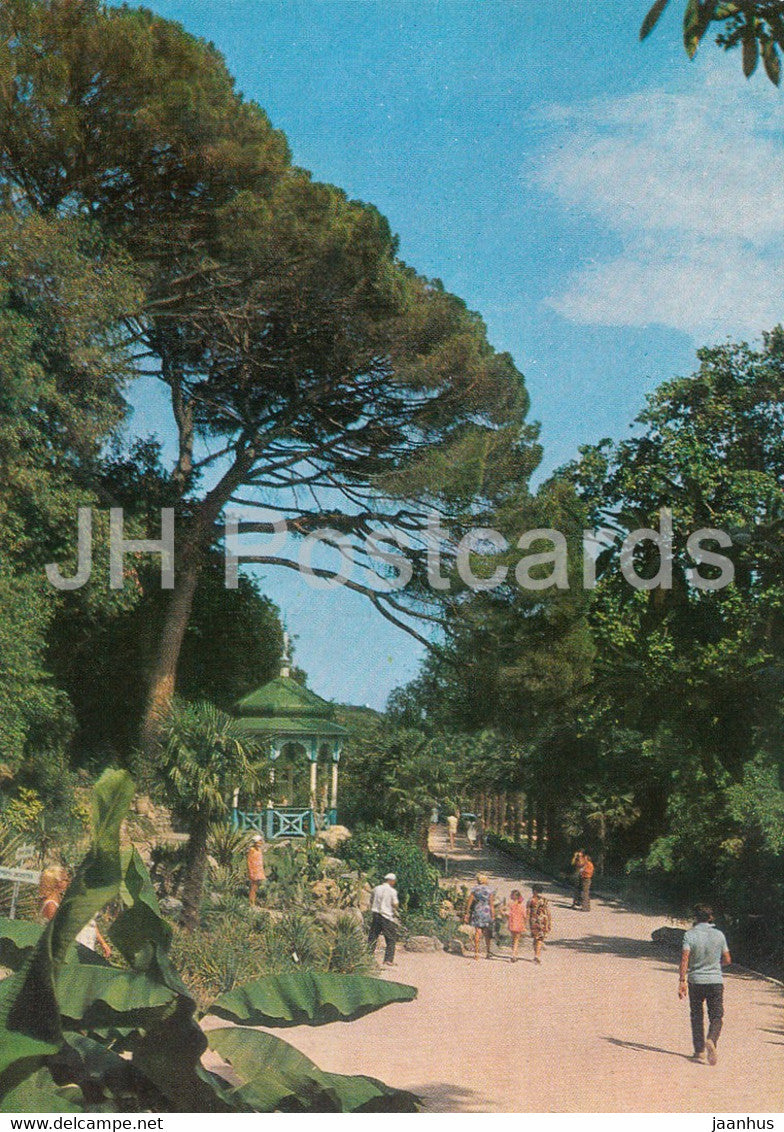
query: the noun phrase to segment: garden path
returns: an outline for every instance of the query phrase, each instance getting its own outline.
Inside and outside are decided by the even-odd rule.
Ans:
[[[284,1036],[327,1071],[367,1074],[422,1095],[426,1112],[775,1112],[784,1109],[784,994],[780,985],[736,967],[727,976],[725,1026],[716,1067],[691,1063],[688,1006],[677,998],[677,959],[651,942],[651,931],[665,922],[660,915],[632,910],[610,899],[594,899],[589,914],[570,909],[571,893],[492,851],[472,854],[463,838],[449,862],[450,878],[470,880],[477,869],[488,872],[500,897],[522,882],[527,898],[532,880],[542,880],[553,909],[553,929],[539,967],[532,962],[530,939],[526,939],[521,961],[512,966],[503,947],[490,962],[440,953],[397,952],[397,968],[384,976],[419,987],[415,1002],[393,1005],[349,1024],[289,1028]],[[431,848],[443,856],[443,833],[435,827]]]

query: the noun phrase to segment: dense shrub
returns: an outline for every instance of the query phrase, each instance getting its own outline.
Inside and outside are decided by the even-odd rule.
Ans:
[[[413,910],[432,910],[437,907],[439,895],[437,871],[429,865],[426,856],[416,844],[407,838],[376,826],[355,832],[354,836],[342,846],[342,856],[356,868],[366,873],[370,882],[375,885],[381,882],[386,873],[393,872],[397,875],[397,885],[402,908]]]

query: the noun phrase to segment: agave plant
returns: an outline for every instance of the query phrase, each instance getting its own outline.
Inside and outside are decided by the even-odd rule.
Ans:
[[[276,1111],[416,1111],[418,1098],[368,1077],[326,1073],[284,1040],[248,1027],[273,1027],[348,1021],[390,1003],[413,1000],[416,988],[356,975],[325,974],[297,970],[256,979],[220,995],[199,1015],[194,1001],[173,966],[169,954],[173,929],[163,918],[148,874],[136,850],[120,853],[119,828],[133,794],[133,782],[124,771],[106,771],[93,790],[92,845],[52,921],[44,927],[25,921],[0,920],[0,961],[14,972],[0,983],[0,1111],[138,1111],[222,1113]],[[118,898],[123,908],[108,934],[125,967],[113,966],[73,942],[78,932],[106,903]],[[200,1064],[208,1045],[233,1066],[234,1084]],[[199,1022],[206,1014],[236,1024],[203,1032]]]

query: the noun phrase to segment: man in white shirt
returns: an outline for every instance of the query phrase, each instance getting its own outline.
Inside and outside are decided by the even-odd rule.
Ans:
[[[704,1061],[706,1051],[709,1064],[715,1065],[717,1061],[717,1044],[723,1021],[723,980],[722,967],[732,962],[725,936],[714,926],[712,909],[706,905],[698,905],[695,909],[695,926],[684,933],[679,974],[679,997],[684,998],[688,992],[694,1050],[694,1061]],[[709,1025],[707,1039],[704,1030],[704,1003],[707,1007]]]
[[[368,938],[368,947],[373,951],[379,936],[383,934],[385,943],[384,966],[394,966],[394,960],[396,936],[395,911],[399,904],[396,888],[396,874],[389,873],[384,877],[384,882],[373,889],[371,910],[372,920]]]

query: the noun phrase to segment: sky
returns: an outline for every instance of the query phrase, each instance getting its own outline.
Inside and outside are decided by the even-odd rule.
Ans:
[[[400,255],[421,273],[439,278],[484,317],[493,346],[510,352],[524,374],[544,447],[543,475],[576,455],[579,445],[626,434],[647,393],[668,378],[693,372],[697,347],[731,338],[753,340],[780,320],[784,276],[784,149],[781,144],[782,95],[759,73],[744,81],[737,52],[727,56],[707,42],[689,63],[679,33],[684,0],[673,0],[653,35],[641,45],[636,34],[649,3],[633,0],[345,0],[147,0],[146,6],[216,44],[245,96],[258,102],[288,138],[295,163],[383,211],[400,239]],[[379,617],[361,596],[346,591],[314,592],[301,578],[262,574],[263,589],[279,604],[311,687],[326,698],[382,708],[390,690],[416,676],[424,648]],[[151,382],[139,381],[133,395],[132,431],[168,435],[168,409]]]

